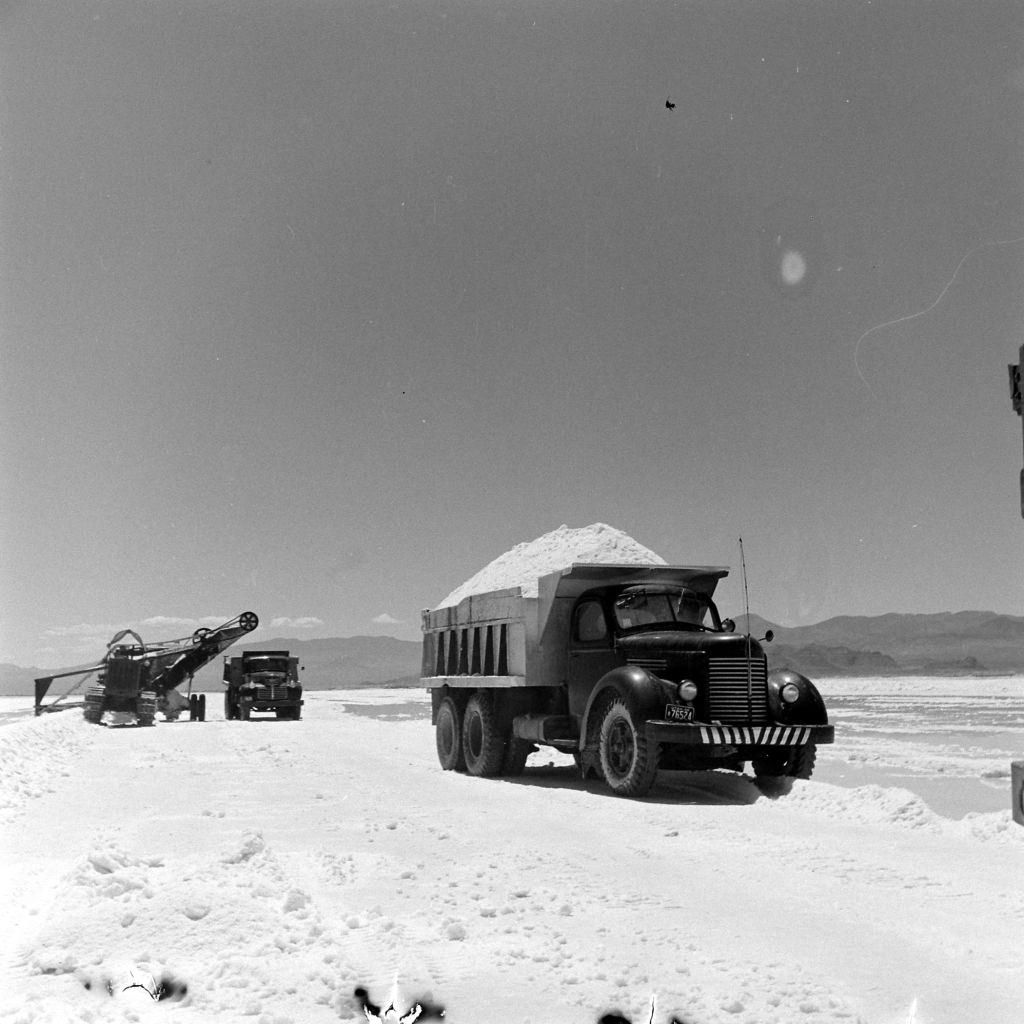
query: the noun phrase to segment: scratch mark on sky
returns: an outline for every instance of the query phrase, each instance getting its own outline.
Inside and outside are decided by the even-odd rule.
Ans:
[[[1013,239],[982,242],[967,252],[958,263],[952,275],[933,302],[925,309],[877,324],[862,333],[855,343],[854,352],[854,363],[856,371],[863,384],[871,391],[870,386],[862,373],[859,363],[859,352],[862,342],[870,335],[884,328],[912,321],[929,313],[941,302],[946,293],[956,280],[962,267],[973,254],[987,247],[999,247],[1017,244],[1024,242],[1024,236]]]

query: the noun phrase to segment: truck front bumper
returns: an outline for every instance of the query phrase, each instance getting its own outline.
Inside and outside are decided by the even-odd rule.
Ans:
[[[787,746],[803,746],[811,742],[818,744],[829,744],[834,742],[834,725],[791,725],[768,724],[750,726],[732,725],[713,725],[698,723],[677,723],[660,720],[650,720],[645,723],[645,732],[648,740],[665,744],[680,744],[705,746],[754,747],[771,748]]]

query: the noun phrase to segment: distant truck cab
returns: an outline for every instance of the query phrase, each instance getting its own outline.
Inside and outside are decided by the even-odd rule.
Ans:
[[[278,719],[300,719],[303,702],[299,673],[298,657],[291,657],[289,651],[245,651],[239,656],[225,658],[223,679],[228,688],[225,694],[224,715],[226,720],[248,720],[253,712],[273,712]]]
[[[711,596],[727,568],[577,563],[538,579],[536,597],[525,597],[520,587],[465,597],[459,604],[423,612],[422,682],[431,692],[438,755],[442,767],[480,776],[521,773],[529,753],[541,744],[572,753],[582,773],[601,776],[619,796],[640,796],[651,787],[658,769],[742,769],[748,761],[758,779],[810,778],[817,744],[833,742],[834,733],[818,690],[805,676],[786,670],[769,672],[760,641],[734,632],[734,622],[721,619]]]

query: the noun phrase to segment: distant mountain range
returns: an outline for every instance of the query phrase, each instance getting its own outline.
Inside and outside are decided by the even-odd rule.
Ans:
[[[810,676],[865,676],[869,675],[1024,674],[1024,617],[977,611],[951,613],[916,614],[890,613],[877,616],[839,616],[808,626],[782,627],[754,615],[750,617],[752,635],[761,638],[770,627],[774,633],[773,642],[766,647],[772,667],[790,667]],[[737,629],[744,629],[744,617],[737,618]]]
[[[891,613],[878,616],[839,616],[808,626],[782,627],[753,614],[750,618],[752,635],[759,638],[772,628],[775,640],[766,646],[770,667],[790,667],[809,676],[939,675],[944,674],[1024,674],[1024,618],[976,610],[953,613],[915,614]],[[419,685],[420,643],[388,637],[358,636],[304,640],[278,638],[234,646],[226,654],[249,650],[287,650],[300,658],[302,685],[311,690],[368,687],[406,687]],[[33,695],[35,678],[47,671],[0,663],[0,696]],[[197,674],[193,688],[209,692],[222,692],[222,661],[220,657]],[[60,693],[75,681],[58,679],[53,692]],[[737,618],[737,629],[743,631],[745,618]]]

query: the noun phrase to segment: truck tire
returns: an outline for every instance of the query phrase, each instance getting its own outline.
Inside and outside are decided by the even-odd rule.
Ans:
[[[811,779],[816,761],[816,745],[813,741],[803,746],[791,748],[786,751],[767,754],[752,760],[751,764],[758,785],[769,795],[782,795],[789,792],[794,779]]]
[[[601,768],[606,781],[613,793],[626,797],[641,796],[648,792],[656,777],[658,755],[657,746],[649,744],[641,724],[623,698],[616,698],[608,706],[601,719],[599,746]]]
[[[463,754],[461,733],[462,723],[457,704],[452,697],[446,696],[441,702],[437,712],[435,729],[438,758],[443,770],[453,770],[465,773],[466,765]]]
[[[206,696],[204,692],[198,696],[198,703],[197,707],[198,713],[198,720],[201,722],[205,722],[206,718]]]
[[[469,699],[463,716],[462,731],[462,746],[467,772],[473,776],[486,777],[500,775],[505,757],[506,737],[499,729],[491,694],[477,690]]]
[[[513,777],[519,777],[524,771],[528,757],[537,747],[529,741],[513,737],[508,739],[501,769],[501,775]]]
[[[232,706],[230,691],[226,691],[224,697],[224,719],[229,721],[234,719],[233,707]]]
[[[790,762],[788,774],[791,778],[802,779],[811,779],[816,761],[816,743],[812,741],[807,744],[795,749]]]

